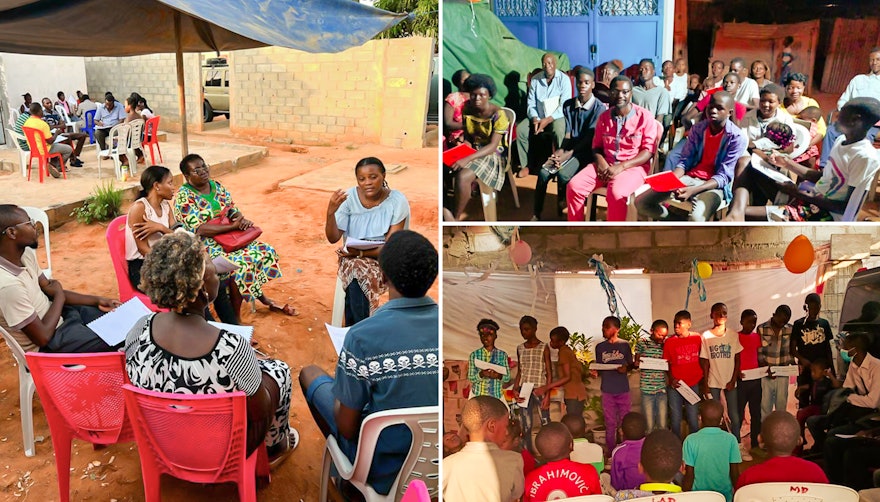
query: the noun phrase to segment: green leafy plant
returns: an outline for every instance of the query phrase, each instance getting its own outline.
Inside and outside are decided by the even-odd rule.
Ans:
[[[577,359],[582,364],[582,376],[584,383],[587,383],[589,376],[590,378],[589,364],[595,360],[595,353],[591,338],[579,332],[575,332],[570,335],[567,344],[573,351]]]
[[[642,326],[637,323],[627,316],[621,318],[621,326],[618,335],[619,338],[628,342],[633,353],[635,352],[635,347],[639,339],[642,332]]]
[[[81,206],[73,210],[70,216],[75,216],[80,223],[89,224],[95,222],[102,222],[109,221],[117,216],[120,212],[123,197],[121,191],[116,190],[115,186],[112,180],[108,183],[104,183],[94,189],[88,198],[87,197]]]
[[[393,27],[379,34],[377,38],[400,38],[412,36],[421,36],[437,38],[439,31],[439,15],[438,0],[375,0],[374,7],[398,13],[410,13],[411,17],[405,19]]]
[[[597,427],[603,427],[605,426],[601,395],[593,395],[588,397],[585,403],[585,412],[591,414]]]

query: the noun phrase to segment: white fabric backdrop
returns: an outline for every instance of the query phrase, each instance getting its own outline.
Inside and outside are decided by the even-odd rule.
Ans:
[[[470,352],[480,346],[475,324],[483,317],[494,318],[501,327],[496,345],[515,358],[515,346],[521,342],[518,327],[520,317],[528,313],[539,320],[539,338],[546,342],[549,330],[559,325],[600,338],[601,319],[609,314],[604,293],[595,276],[542,274],[534,277],[527,273],[492,273],[482,281],[479,273],[443,271],[443,358],[450,360],[466,360]],[[814,290],[817,270],[814,266],[805,274],[793,275],[784,268],[721,272],[716,272],[704,282],[707,290],[707,300],[700,303],[696,289],[692,292],[688,309],[692,315],[694,331],[701,331],[710,328],[709,309],[714,302],[723,302],[728,306],[731,328],[738,329],[741,310],[751,308],[757,312],[759,323],[767,321],[779,304],[787,304],[792,310],[792,322],[803,315],[803,298]],[[689,274],[650,274],[639,276],[620,275],[611,279],[636,321],[648,329],[655,318],[663,318],[671,325],[675,312],[684,308]]]

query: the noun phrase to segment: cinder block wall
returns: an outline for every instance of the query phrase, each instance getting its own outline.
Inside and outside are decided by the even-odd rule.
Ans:
[[[403,39],[375,40],[337,54],[313,54],[277,47],[237,51],[231,54],[232,77],[230,85],[231,131],[235,133],[283,139],[305,144],[373,143],[402,148],[419,148],[423,146],[433,43],[429,38],[413,37]]]
[[[161,117],[160,128],[167,131],[177,132],[181,130],[180,112],[178,101],[175,55],[164,53],[130,57],[90,57],[85,60],[88,94],[99,106],[103,101],[104,92],[110,90],[121,103],[133,92],[137,92],[146,98],[151,109]],[[183,54],[186,109],[189,131],[202,131],[201,81],[199,53]]]

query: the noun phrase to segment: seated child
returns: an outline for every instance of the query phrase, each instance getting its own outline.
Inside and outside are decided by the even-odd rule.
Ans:
[[[656,495],[681,492],[682,488],[672,483],[673,478],[685,467],[682,458],[682,442],[673,432],[666,430],[654,430],[645,439],[641,451],[638,467],[643,472],[646,481],[636,489],[620,490],[615,495],[615,501],[628,500]]]
[[[495,347],[499,325],[493,319],[481,319],[477,326],[477,331],[482,347],[472,352],[469,357],[468,372],[468,378],[471,383],[471,396],[488,395],[503,400],[503,394],[502,385],[510,381],[510,369],[508,365],[508,357],[507,353]],[[506,371],[502,372],[491,369],[480,369],[474,364],[477,360],[503,367]]]
[[[801,189],[792,183],[777,183],[777,190],[792,197],[787,206],[781,207],[750,206],[746,208],[746,219],[766,220],[771,217],[792,221],[823,221],[840,220],[852,195],[860,197],[864,194],[853,194],[853,189],[867,179],[872,179],[880,166],[880,156],[866,136],[868,132],[880,118],[880,101],[874,98],[856,98],[851,100],[841,109],[837,125],[843,134],[834,144],[828,161],[822,171],[809,169],[783,156],[774,155],[769,158],[771,163],[788,169],[808,181],[816,183],[814,187]]]
[[[611,484],[617,490],[634,489],[642,484],[645,480],[644,474],[639,469],[641,454],[647,428],[647,424],[644,416],[636,412],[630,412],[624,416],[621,427],[624,442],[615,448],[611,456]]]
[[[442,482],[443,499],[449,502],[477,500],[487,500],[509,502],[519,499],[523,494],[523,461],[521,455],[515,452],[501,450],[496,444],[503,441],[507,433],[509,410],[505,403],[491,396],[478,396],[467,401],[462,410],[462,424],[470,435],[470,440],[460,451],[445,458],[443,462],[444,475]]]
[[[798,387],[794,393],[799,401],[799,408],[796,419],[799,426],[802,443],[806,443],[805,428],[806,420],[810,417],[823,414],[823,404],[825,396],[833,387],[830,375],[829,365],[827,361],[821,358],[810,363],[810,371],[798,377]]]
[[[640,369],[641,408],[646,420],[648,430],[667,429],[667,413],[666,372],[662,370],[650,369]],[[637,342],[635,350],[635,367],[639,368],[642,356],[658,359],[663,359],[663,349],[668,331],[668,325],[666,321],[659,319],[653,322],[651,328],[651,336],[647,339],[641,339]]]
[[[683,486],[685,491],[709,490],[723,494],[728,502],[732,501],[733,491],[733,484],[737,476],[737,464],[741,463],[739,446],[734,436],[720,428],[724,410],[722,404],[717,400],[701,401],[699,408],[700,430],[686,438],[683,445],[683,456],[686,468]]]
[[[771,482],[791,482],[828,483],[828,479],[822,469],[815,463],[793,456],[792,452],[801,442],[799,426],[796,418],[784,411],[775,411],[763,418],[761,432],[759,440],[766,449],[768,454],[768,459],[762,463],[751,466],[740,475],[736,483],[736,490],[748,484]]]
[[[795,162],[811,169],[816,169],[818,159],[820,154],[818,145],[821,143],[827,129],[823,118],[821,109],[815,106],[810,106],[801,111],[796,118],[810,122],[809,130],[811,139],[809,148],[802,154],[794,159]]]
[[[498,445],[502,450],[511,451],[520,453],[523,459],[523,475],[525,476],[536,468],[536,460],[529,450],[522,447],[522,437],[523,431],[519,420],[515,419],[510,419],[508,425],[507,430],[507,434],[502,442]]]
[[[542,502],[552,499],[565,498],[602,493],[597,472],[592,466],[570,461],[569,456],[573,449],[573,441],[567,427],[556,421],[542,427],[535,440],[537,449],[546,464],[532,471],[526,478],[523,502]],[[469,500],[490,500],[474,497]]]

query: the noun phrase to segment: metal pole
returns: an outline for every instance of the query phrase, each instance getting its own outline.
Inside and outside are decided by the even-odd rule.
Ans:
[[[185,99],[184,74],[181,33],[181,17],[179,11],[174,11],[174,27],[176,51],[176,66],[178,90],[178,97],[180,113],[181,131],[181,154],[184,158],[188,153],[188,142],[187,119]]]

